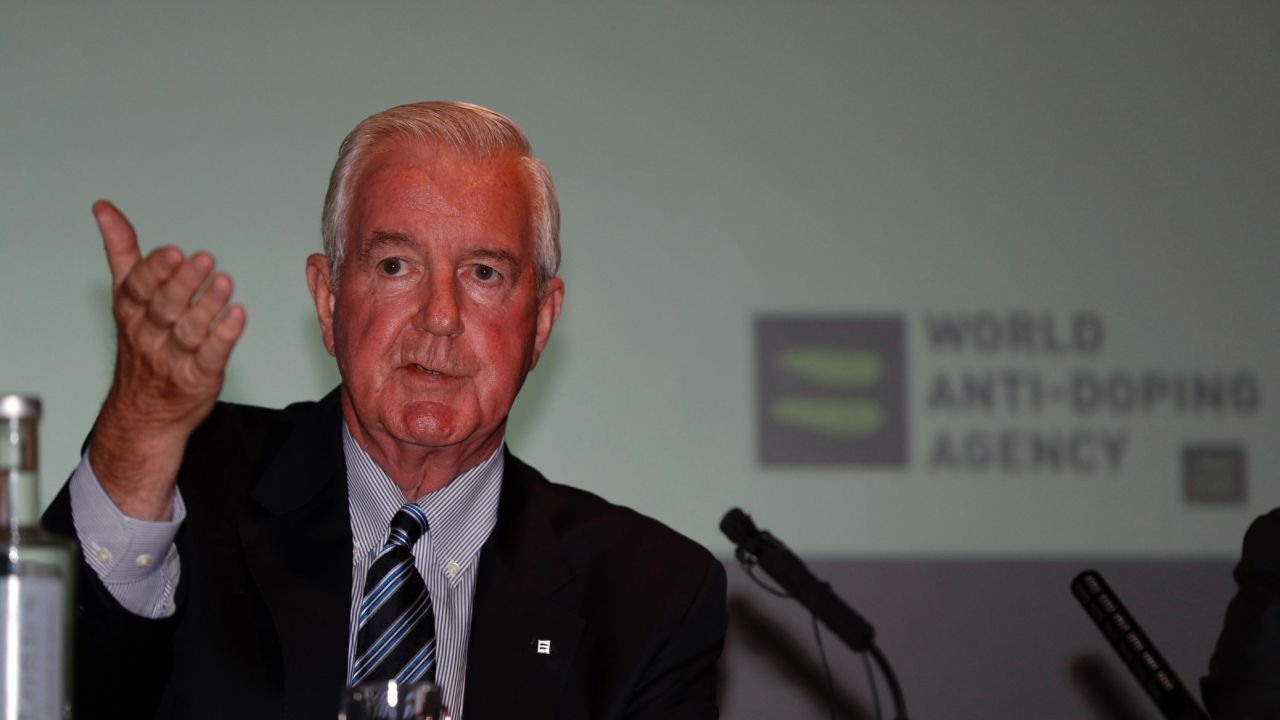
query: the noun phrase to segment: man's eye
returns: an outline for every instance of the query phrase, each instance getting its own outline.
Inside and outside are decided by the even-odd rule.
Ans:
[[[492,282],[497,280],[500,276],[497,270],[492,267],[481,264],[474,265],[473,273],[477,279],[483,282]]]
[[[404,261],[398,258],[387,258],[378,263],[379,270],[384,274],[390,276],[396,276],[403,275],[407,269]]]

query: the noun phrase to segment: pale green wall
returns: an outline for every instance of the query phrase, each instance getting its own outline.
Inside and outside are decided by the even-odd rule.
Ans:
[[[95,197],[110,197],[135,219],[144,243],[211,249],[235,278],[250,324],[231,365],[225,398],[273,405],[322,395],[337,378],[315,332],[303,277],[303,257],[318,245],[319,209],[330,164],[342,135],[363,116],[402,101],[449,97],[486,104],[517,119],[555,175],[563,203],[567,306],[551,348],[516,411],[511,444],[547,474],[649,512],[718,550],[726,549],[714,527],[724,509],[739,503],[801,550],[847,554],[1052,554],[1232,555],[1248,518],[1279,503],[1280,275],[1280,6],[1272,3],[886,2],[217,2],[46,2],[2,0],[0,21],[0,388],[38,392],[46,401],[43,456],[48,496],[69,470],[109,381],[112,353],[107,273],[88,209]],[[926,471],[926,439],[939,428],[1016,424],[1017,418],[957,419],[921,413],[927,377],[940,370],[1009,365],[1059,372],[1069,361],[1021,357],[945,359],[925,352],[921,318],[939,310],[1099,311],[1107,320],[1107,351],[1092,367],[1252,370],[1263,380],[1263,411],[1246,419],[1176,416],[1084,423],[1129,427],[1131,442],[1124,472],[1105,476],[980,476]],[[909,471],[764,470],[757,464],[752,319],[758,312],[904,312],[911,329],[914,458]],[[1250,453],[1250,501],[1227,508],[1188,507],[1181,502],[1176,449],[1183,440],[1243,440]],[[1077,419],[1048,417],[1026,422],[1074,425]]]

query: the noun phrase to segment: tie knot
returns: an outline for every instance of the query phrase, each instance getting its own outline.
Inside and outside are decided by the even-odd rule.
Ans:
[[[423,510],[413,503],[405,503],[391,519],[387,542],[388,545],[398,545],[410,550],[428,529],[427,518]]]

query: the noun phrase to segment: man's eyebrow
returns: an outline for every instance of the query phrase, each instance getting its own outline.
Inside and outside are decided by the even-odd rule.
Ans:
[[[406,233],[381,230],[375,230],[371,236],[362,243],[358,257],[359,262],[363,264],[368,262],[374,250],[380,247],[389,245],[394,246],[410,246],[416,244],[412,236]]]
[[[466,253],[469,258],[486,259],[505,262],[510,265],[519,266],[520,262],[519,258],[513,253],[508,250],[500,248],[493,248],[481,247],[470,250]]]

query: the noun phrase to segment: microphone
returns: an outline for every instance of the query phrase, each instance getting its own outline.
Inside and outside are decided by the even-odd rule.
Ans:
[[[783,588],[825,624],[855,652],[865,652],[874,646],[874,629],[865,619],[840,599],[826,582],[819,580],[790,549],[766,531],[759,530],[751,518],[739,508],[733,508],[724,515],[719,528],[736,546],[739,559],[748,564],[758,564]]]
[[[1076,576],[1071,583],[1072,592],[1143,688],[1167,720],[1208,720],[1208,716],[1199,706],[1119,599],[1096,570],[1085,570]]]
[[[731,508],[723,517],[719,526],[722,532],[739,548],[754,547],[762,533],[756,526],[751,518],[739,508]]]

